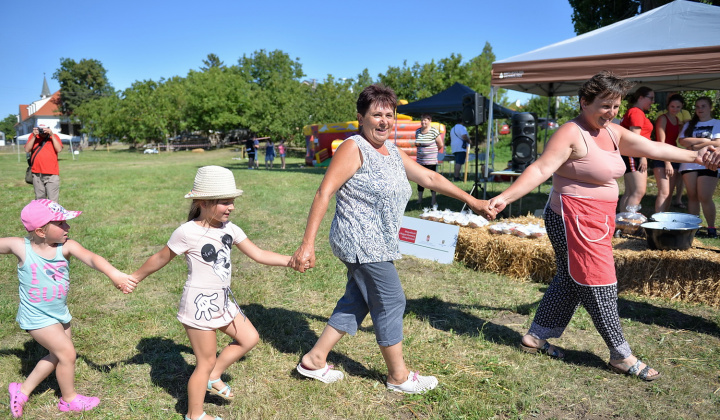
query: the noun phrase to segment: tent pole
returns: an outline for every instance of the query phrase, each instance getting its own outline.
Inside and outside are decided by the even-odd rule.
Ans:
[[[494,114],[493,109],[494,111],[493,100],[494,102],[495,87],[490,85],[489,111],[488,109],[488,127],[486,135],[485,165],[484,166],[484,178],[483,199],[487,199],[487,183],[489,172],[490,160],[489,162],[490,149],[492,138],[492,131]],[[492,163],[494,168],[494,161]],[[492,159],[494,160],[494,154]],[[478,158],[476,155],[476,159]]]

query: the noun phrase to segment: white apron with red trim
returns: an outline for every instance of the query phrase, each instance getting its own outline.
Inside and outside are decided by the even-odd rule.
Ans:
[[[604,286],[611,285],[617,282],[612,249],[612,239],[615,226],[615,216],[616,200],[611,201],[599,200],[589,197],[584,197],[561,194],[560,199],[568,253],[568,272],[572,279],[578,284],[590,286]]]

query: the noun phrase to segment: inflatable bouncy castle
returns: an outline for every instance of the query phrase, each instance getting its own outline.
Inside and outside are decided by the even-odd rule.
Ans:
[[[358,121],[348,121],[347,122],[309,125],[303,127],[303,134],[306,140],[306,166],[327,166],[338,146],[346,139],[358,133]],[[414,159],[416,155],[415,138],[415,131],[422,126],[420,121],[413,121],[410,116],[398,114],[395,125],[388,139],[393,142],[409,156]],[[444,124],[432,122],[432,126],[437,128],[440,132],[440,136],[444,143],[446,128]]]

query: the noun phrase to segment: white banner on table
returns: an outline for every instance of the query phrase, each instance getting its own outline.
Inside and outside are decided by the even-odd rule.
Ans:
[[[400,252],[405,255],[410,255],[447,264],[452,263],[454,256],[459,230],[459,226],[404,216],[399,233],[399,244]]]

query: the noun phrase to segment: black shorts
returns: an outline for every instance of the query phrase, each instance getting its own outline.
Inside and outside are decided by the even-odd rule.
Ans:
[[[654,160],[652,166],[654,168],[665,168],[665,162],[663,161],[658,160]],[[675,171],[679,171],[680,163],[672,162],[671,163],[672,166]]]
[[[715,171],[707,169],[692,169],[688,170],[685,170],[680,173],[684,175],[688,173],[697,172],[697,176],[699,177],[701,176],[716,177],[718,176],[718,172],[716,169]]]
[[[640,159],[642,158],[635,157],[621,156],[625,165],[626,169],[625,173],[629,173],[637,171],[640,164]]]

